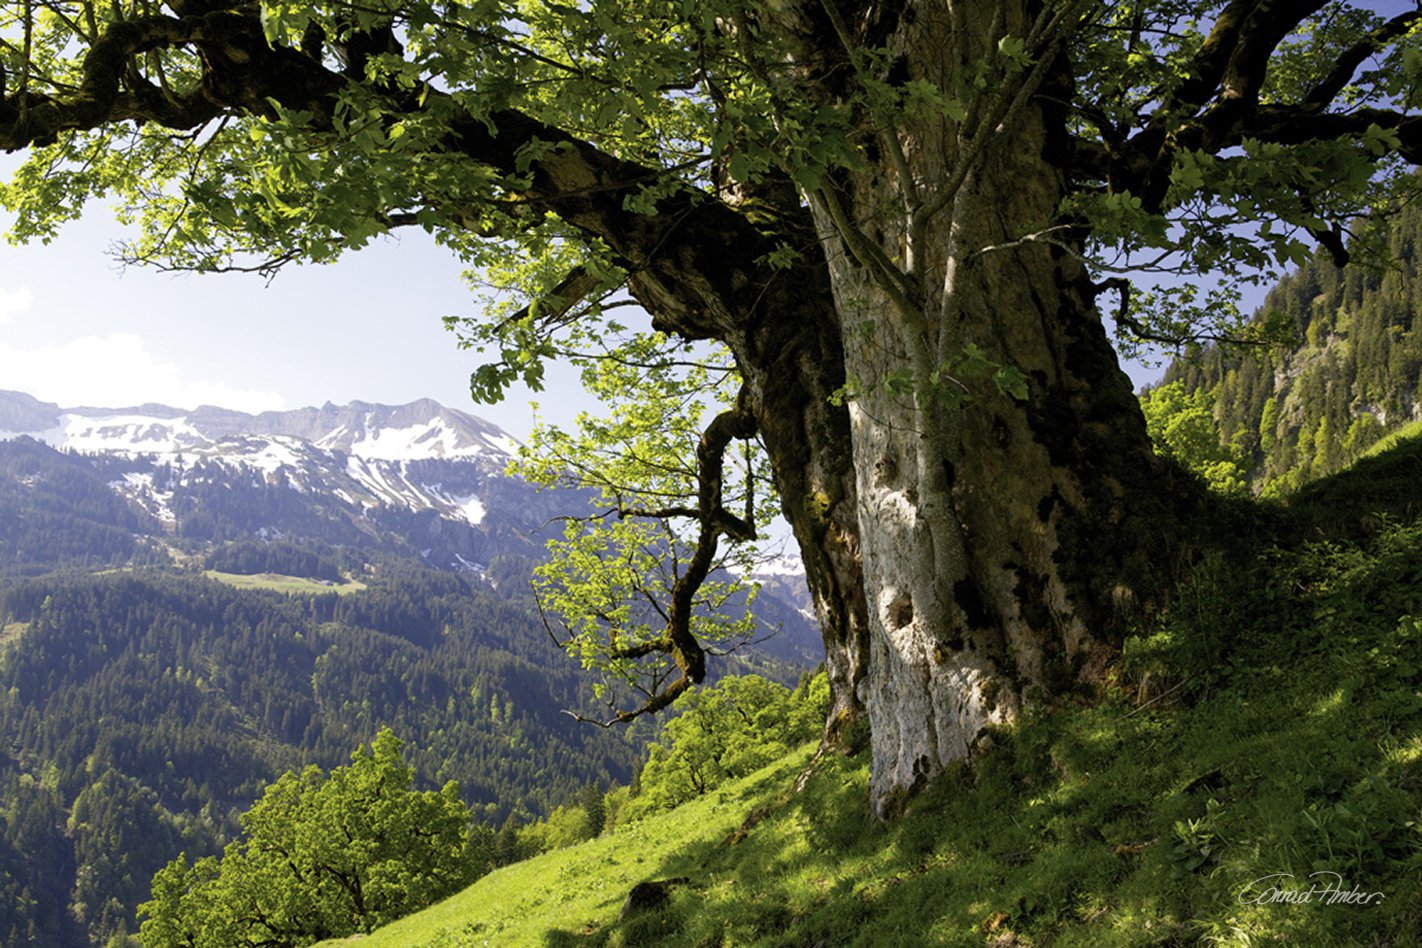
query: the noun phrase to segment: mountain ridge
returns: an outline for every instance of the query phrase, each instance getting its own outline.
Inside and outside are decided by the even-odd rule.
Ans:
[[[20,392],[0,389],[0,443],[27,437],[56,450],[113,457],[109,486],[147,513],[179,533],[172,488],[214,476],[213,463],[259,474],[262,487],[289,488],[301,494],[326,493],[347,507],[345,518],[365,529],[384,512],[418,516],[432,514],[457,526],[500,536],[495,553],[535,554],[555,518],[582,509],[586,499],[576,489],[537,490],[507,470],[521,445],[517,439],[490,421],[427,397],[397,405],[361,400],[254,414],[206,404],[191,410],[155,403],[121,407],[63,406]],[[813,611],[798,555],[780,554],[751,574],[813,624]],[[482,571],[489,557],[473,558],[466,542],[429,559],[445,542],[413,547],[436,568]],[[284,534],[277,523],[250,531],[260,539]],[[451,531],[432,530],[444,542]]]
[[[206,405],[192,411],[156,404],[111,408],[65,408],[16,391],[0,391],[0,443],[29,438],[52,449],[102,459],[110,487],[163,526],[164,533],[204,541],[297,534],[320,541],[350,544],[360,534],[380,539],[392,552],[421,555],[437,568],[482,570],[494,554],[536,555],[550,520],[581,505],[576,491],[540,492],[506,471],[518,448],[518,441],[491,422],[427,399],[394,406],[365,401],[253,414]]]
[[[340,406],[328,401],[323,405],[254,414],[207,404],[191,410],[155,403],[121,407],[63,406],[21,392],[0,390],[0,440],[27,435],[57,448],[132,454],[158,452],[164,430],[171,430],[171,447],[200,452],[228,438],[249,435],[293,437],[358,456],[392,460],[415,460],[434,457],[468,457],[488,454],[507,459],[517,453],[518,441],[494,423],[425,397],[399,406],[356,400]],[[412,432],[409,442],[382,443],[391,431]]]

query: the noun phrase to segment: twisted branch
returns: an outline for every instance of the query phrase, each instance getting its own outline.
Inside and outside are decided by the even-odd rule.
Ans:
[[[615,645],[607,652],[612,659],[637,659],[656,654],[669,655],[679,672],[678,677],[649,694],[648,699],[636,708],[617,710],[609,720],[591,719],[572,711],[564,712],[580,721],[606,727],[626,723],[669,706],[690,687],[705,680],[706,652],[690,628],[696,597],[712,568],[721,536],[745,542],[756,538],[751,509],[744,520],[726,509],[723,502],[725,454],[732,441],[752,439],[757,431],[747,389],[741,388],[735,406],[717,415],[704,430],[697,448],[698,495],[694,513],[699,522],[698,538],[687,566],[673,585],[663,634],[658,638],[629,645]],[[667,511],[678,516],[694,512],[688,507]]]

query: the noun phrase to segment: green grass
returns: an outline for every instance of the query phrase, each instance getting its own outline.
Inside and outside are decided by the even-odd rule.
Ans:
[[[1348,469],[1332,477],[1309,484],[1283,501],[1291,513],[1292,535],[1289,545],[1321,535],[1359,539],[1375,532],[1385,520],[1409,521],[1422,515],[1422,438],[1401,439],[1380,453],[1361,459]]]
[[[371,946],[920,946],[1067,946],[1226,945],[1374,946],[1422,944],[1422,521],[1398,517],[1422,492],[1407,472],[1419,461],[1415,444],[1348,478],[1373,492],[1383,511],[1360,523],[1357,492],[1323,484],[1292,511],[1314,540],[1203,557],[1161,625],[1128,641],[1119,670],[1097,701],[1035,709],[998,734],[976,766],[947,774],[912,801],[902,818],[883,825],[868,818],[866,759],[823,757],[800,793],[790,792],[809,750],[711,796],[589,842],[498,870],[449,900],[360,941]],[[1369,905],[1249,901],[1269,875],[1302,898],[1314,873],[1336,873],[1344,888],[1382,894]],[[619,908],[635,882],[686,876],[663,909],[618,921]],[[763,816],[733,844],[727,839],[753,810]],[[1325,522],[1346,527],[1330,537],[1319,531]]]
[[[1416,439],[1422,436],[1422,419],[1410,423],[1388,434],[1372,445],[1363,453],[1363,457],[1372,457],[1385,453],[1405,441]]]
[[[373,948],[419,945],[504,945],[583,944],[588,935],[597,943],[617,917],[629,890],[637,883],[651,879],[702,876],[697,860],[703,851],[716,849],[741,825],[750,809],[781,793],[808,764],[812,749],[807,747],[763,771],[719,789],[672,812],[651,817],[581,845],[544,854],[492,872],[466,890],[429,909],[388,926],[370,936],[323,944],[356,944]]]
[[[244,589],[262,589],[294,594],[331,593],[348,594],[367,588],[360,581],[349,580],[340,584],[330,584],[314,579],[270,573],[250,574],[238,574],[206,569],[205,576],[234,587]]]

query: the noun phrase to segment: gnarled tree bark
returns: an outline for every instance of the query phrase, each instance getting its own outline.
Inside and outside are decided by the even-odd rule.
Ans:
[[[852,451],[869,624],[869,666],[863,689],[873,743],[871,801],[882,816],[953,761],[968,760],[977,741],[1033,701],[1092,686],[1117,653],[1126,619],[1163,592],[1170,573],[1163,562],[1180,536],[1182,492],[1153,453],[1131,384],[1118,365],[1094,306],[1094,290],[1068,233],[1051,244],[1022,238],[1065,228],[1057,215],[1069,188],[1070,140],[1053,94],[1018,96],[1007,86],[1002,110],[977,118],[1001,126],[975,137],[950,120],[886,129],[864,115],[864,169],[838,173],[812,199],[843,331],[846,372],[858,392],[850,405]],[[989,59],[1000,35],[1030,35],[1035,5],[1003,2],[991,16],[953,18],[912,3],[895,19],[877,24],[903,80],[933,76]],[[967,353],[1026,375],[1025,401],[1001,391],[983,376],[950,377]],[[803,47],[829,49],[836,25],[811,3],[781,26]],[[831,56],[805,72],[830,98],[849,66]],[[1044,63],[1042,75],[1022,82],[1064,81],[1060,71]],[[908,366],[911,385],[884,384]]]
[[[829,106],[856,100],[857,50],[876,49],[884,86],[913,82],[971,90],[961,112],[902,123],[861,106],[856,160],[804,184],[808,208],[779,205],[779,217],[762,223],[690,182],[668,190],[651,211],[633,209],[643,186],[666,172],[623,159],[513,108],[472,114],[436,88],[401,92],[322,59],[320,35],[296,49],[268,43],[254,3],[171,3],[173,14],[115,22],[92,38],[77,81],[41,91],[0,83],[0,149],[25,148],[76,131],[134,119],[191,132],[221,115],[273,115],[273,104],[310,114],[312,131],[334,135],[338,94],[356,84],[386,99],[387,116],[425,117],[434,102],[444,123],[437,148],[520,180],[521,198],[609,248],[656,327],[691,339],[716,338],[730,346],[746,384],[747,408],[769,451],[785,514],[799,542],[823,631],[835,705],[825,740],[843,741],[867,715],[873,748],[872,803],[883,814],[924,781],[969,754],[980,737],[1036,699],[1090,687],[1117,649],[1126,617],[1164,595],[1196,494],[1154,458],[1139,408],[1103,330],[1080,253],[1087,236],[1082,222],[1060,216],[1063,198],[1097,187],[1133,194],[1158,211],[1166,202],[1176,155],[1184,148],[1217,155],[1250,137],[1283,145],[1392,134],[1397,155],[1422,162],[1422,117],[1376,104],[1330,112],[1358,65],[1412,28],[1422,14],[1408,10],[1352,41],[1296,102],[1259,100],[1278,43],[1322,5],[1230,0],[1185,68],[1188,76],[1132,118],[1120,108],[1130,81],[1098,86],[1107,102],[1077,102],[1071,39],[1101,6],[1078,0],[920,0],[891,4],[848,0],[793,0],[732,11],[727,29],[758,28],[783,40],[775,73]],[[182,91],[153,86],[137,63],[146,52],[178,47],[197,53],[202,83]],[[952,377],[968,351],[981,362],[1022,373],[1000,390],[981,376]],[[765,262],[783,245],[802,251],[793,269],[774,269]],[[363,45],[399,54],[389,28]],[[971,394],[964,408],[945,393]],[[848,406],[833,397],[850,385]]]

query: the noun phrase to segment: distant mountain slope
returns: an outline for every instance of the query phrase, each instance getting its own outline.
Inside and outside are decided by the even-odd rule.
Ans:
[[[558,517],[585,511],[586,497],[575,490],[539,490],[505,472],[517,442],[491,424],[427,400],[394,407],[364,403],[252,415],[208,407],[189,412],[153,404],[123,409],[63,408],[17,393],[0,392],[0,940],[35,925],[37,944],[99,945],[131,925],[152,871],[184,849],[195,855],[219,847],[265,782],[308,761],[332,767],[387,724],[411,745],[420,780],[428,786],[454,777],[484,820],[543,814],[587,784],[626,781],[654,722],[612,732],[582,725],[562,711],[594,708],[593,680],[551,642],[531,600],[528,575]],[[713,663],[711,675],[754,670],[791,682],[823,656],[797,559],[785,556],[770,564],[755,608],[764,628],[783,627],[778,635]],[[202,576],[207,569],[227,580],[270,589],[233,589]],[[142,843],[112,844],[136,826]]]
[[[0,392],[0,513],[15,511],[9,528],[0,525],[0,575],[35,575],[61,565],[122,565],[137,554],[142,562],[165,562],[169,552],[206,555],[217,544],[296,540],[348,551],[348,558],[409,557],[433,568],[483,575],[495,559],[541,557],[546,539],[562,531],[557,518],[586,511],[586,495],[570,488],[541,490],[506,472],[519,443],[492,423],[426,399],[397,407],[363,402],[252,415],[208,406],[190,412],[155,404],[119,409],[59,407],[20,393]],[[762,649],[780,660],[812,664],[823,654],[798,559],[792,557],[768,563],[758,607],[767,623],[786,631]]]
[[[1345,468],[1382,437],[1422,417],[1422,338],[1417,319],[1422,310],[1422,207],[1408,207],[1386,222],[1382,235],[1392,258],[1384,269],[1353,265],[1341,270],[1322,255],[1285,279],[1267,296],[1263,310],[1281,313],[1292,321],[1299,341],[1296,347],[1257,354],[1208,350],[1199,360],[1177,360],[1168,368],[1162,384],[1181,382],[1188,391],[1203,389],[1214,393],[1221,440],[1239,445],[1253,462],[1248,475],[1254,490],[1286,491]]]
[[[396,407],[363,403],[251,415],[206,406],[190,413],[156,404],[123,409],[61,408],[18,393],[0,392],[0,440],[34,439],[56,449],[102,459],[94,464],[117,490],[176,537],[222,542],[240,537],[294,535],[339,544],[372,544],[387,552],[421,556],[439,568],[480,568],[499,553],[536,554],[549,519],[579,509],[577,496],[569,492],[540,492],[504,473],[518,443],[491,423],[426,399]]]
[[[149,514],[129,503],[112,489],[102,471],[85,459],[58,454],[51,449],[28,439],[10,443],[0,442],[0,575],[40,571],[58,566],[99,566],[129,561],[140,547],[136,537],[159,532],[160,526]]]

